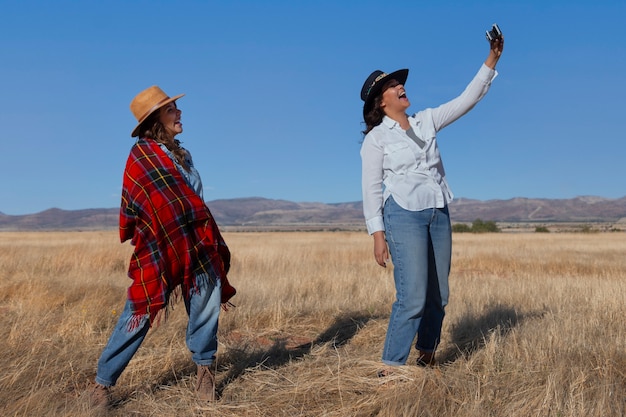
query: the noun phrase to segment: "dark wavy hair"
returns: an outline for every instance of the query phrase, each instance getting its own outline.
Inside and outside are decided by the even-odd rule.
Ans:
[[[159,119],[160,112],[157,110],[152,113],[144,122],[140,124],[138,132],[140,137],[150,138],[165,145],[169,151],[173,154],[177,161],[184,169],[188,171],[189,167],[187,163],[187,150],[180,146],[181,142],[168,134],[165,128]]]
[[[385,113],[381,107],[382,97],[383,93],[393,84],[397,85],[398,81],[394,79],[390,79],[385,83],[381,89],[379,94],[374,98],[373,104],[368,112],[364,114],[364,122],[366,126],[365,130],[362,132],[364,136],[368,133],[375,127],[381,123],[385,115]]]
[[[382,100],[382,94],[381,94],[374,98],[373,105],[369,112],[364,114],[364,121],[366,128],[362,132],[364,136],[368,133],[375,127],[381,123],[385,115],[385,114],[380,105]]]

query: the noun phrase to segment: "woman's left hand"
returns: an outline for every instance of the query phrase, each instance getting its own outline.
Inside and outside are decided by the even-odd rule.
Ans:
[[[485,65],[493,69],[494,69],[496,65],[502,54],[504,46],[504,34],[502,36],[490,42],[490,50],[489,55],[485,61]]]

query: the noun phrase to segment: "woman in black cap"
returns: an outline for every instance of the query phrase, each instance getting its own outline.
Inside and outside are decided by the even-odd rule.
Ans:
[[[495,67],[503,51],[504,39],[500,37],[490,41],[489,55],[473,79],[460,96],[436,108],[428,108],[409,116],[406,112],[410,105],[404,86],[409,69],[402,69],[389,74],[375,70],[367,79],[362,87],[361,98],[364,102],[363,115],[366,126],[361,150],[363,206],[368,233],[374,237],[374,255],[377,263],[385,268],[390,253],[393,260],[396,300],[392,307],[382,358],[384,364],[390,366],[405,365],[415,336],[418,353],[417,365],[434,365],[434,356],[439,340],[449,292],[448,281],[451,259],[451,226],[447,207],[454,197],[447,183],[436,139],[437,132],[465,114],[484,97],[497,74]]]

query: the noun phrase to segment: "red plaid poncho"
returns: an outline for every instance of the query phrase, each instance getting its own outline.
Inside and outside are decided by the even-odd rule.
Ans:
[[[235,289],[229,285],[226,275],[230,266],[230,253],[206,204],[188,185],[172,161],[154,140],[142,138],[131,149],[124,172],[120,218],[120,238],[122,242],[130,239],[135,248],[130,261],[128,276],[134,281],[128,289],[128,299],[132,303],[134,321],[149,314],[151,325],[158,312],[167,306],[170,294],[181,285],[183,297],[187,297],[197,274],[213,270],[222,283],[222,304],[235,294]]]

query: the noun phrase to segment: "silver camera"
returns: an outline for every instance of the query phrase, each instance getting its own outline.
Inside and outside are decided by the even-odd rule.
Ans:
[[[502,37],[502,33],[498,25],[494,23],[491,29],[487,31],[486,32],[486,39],[490,42],[492,42],[501,38]]]

